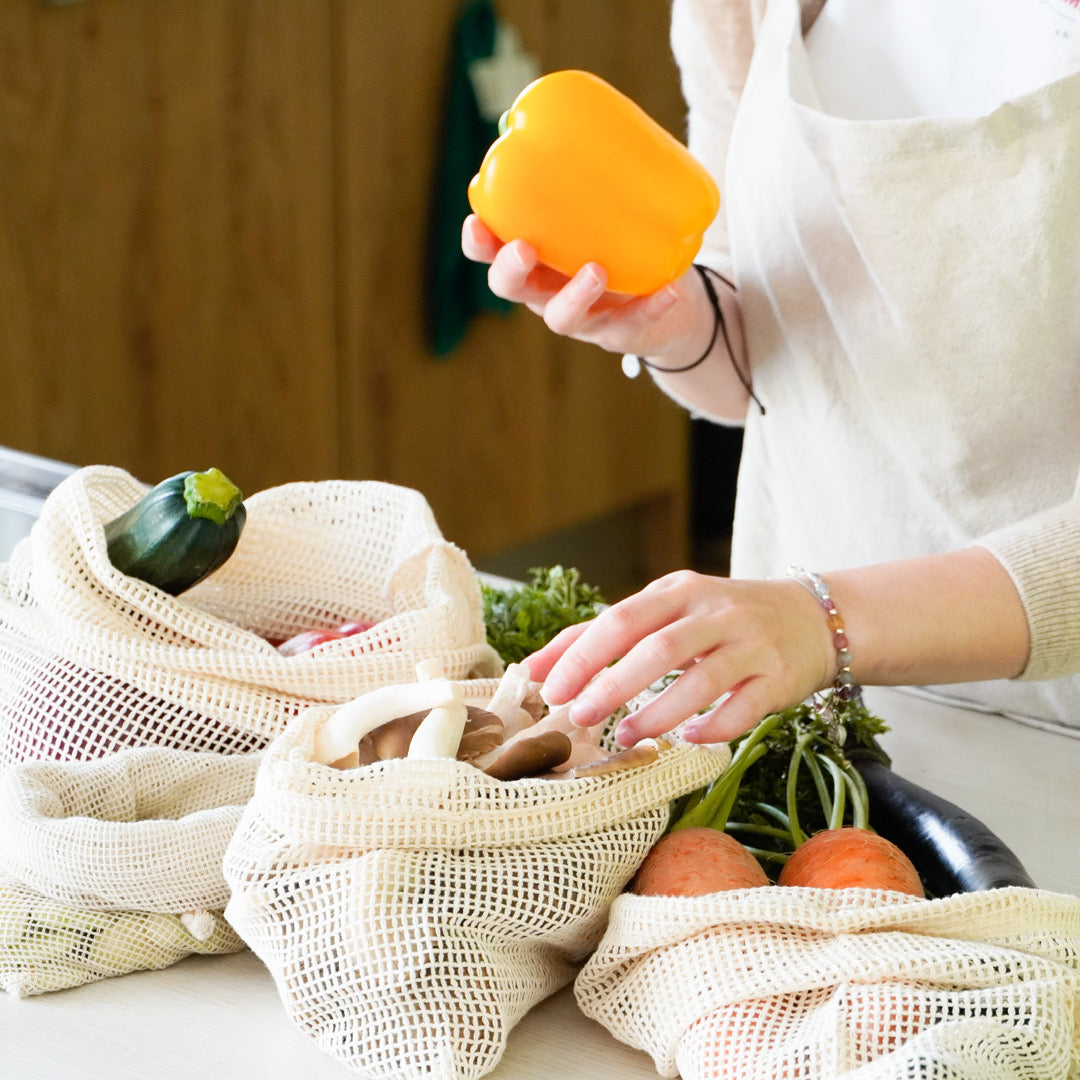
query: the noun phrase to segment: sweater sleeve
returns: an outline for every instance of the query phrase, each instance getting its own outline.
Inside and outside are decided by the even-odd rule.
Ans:
[[[721,192],[721,208],[705,235],[696,260],[734,280],[724,194],[724,177],[731,133],[753,55],[757,31],[769,0],[673,0],[670,38],[672,51],[680,73],[682,92],[688,109],[687,147],[716,180]],[[723,425],[741,426],[742,421],[705,412],[681,395],[676,388],[649,371],[659,389],[695,417]],[[801,0],[803,33],[811,26],[826,0]]]
[[[982,537],[977,543],[992,553],[1005,567],[1017,588],[1028,617],[1031,639],[1028,662],[1019,679],[1032,681],[1069,676],[1080,672],[1080,494],[1080,490],[1071,500]]]
[[[671,47],[680,72],[682,92],[688,108],[687,145],[691,152],[710,172],[721,188],[721,209],[705,236],[698,260],[729,274],[731,267],[723,190],[723,180],[730,133],[753,51],[755,18],[751,0],[673,0],[671,27]]]
[[[673,0],[670,44],[680,73],[683,96],[688,108],[687,143],[690,150],[714,176],[721,189],[721,210],[706,235],[698,260],[730,275],[731,260],[723,194],[727,152],[733,123],[753,54],[756,33],[769,0]],[[818,15],[826,0],[801,0],[804,34]]]

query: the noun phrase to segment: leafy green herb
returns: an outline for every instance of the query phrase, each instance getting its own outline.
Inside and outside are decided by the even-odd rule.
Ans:
[[[500,589],[482,582],[481,587],[488,643],[495,649],[506,664],[519,662],[543,646],[561,630],[594,617],[605,602],[599,589],[582,582],[578,570],[555,565],[547,568],[533,568],[529,570],[530,580],[521,586],[509,589]]]

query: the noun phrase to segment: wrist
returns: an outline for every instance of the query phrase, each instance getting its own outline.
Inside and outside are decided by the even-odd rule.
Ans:
[[[678,375],[695,370],[704,365],[713,353],[719,334],[720,308],[711,302],[706,286],[707,280],[704,269],[696,264],[688,270],[679,284],[682,302],[674,309],[668,326],[662,328],[658,323],[650,337],[657,336],[665,343],[658,349],[625,354],[622,359],[623,372],[630,378],[636,378],[643,367],[659,376]]]
[[[1026,665],[1030,644],[1027,616],[1015,586],[1004,567],[986,550],[972,546],[947,552],[824,572],[836,603],[843,615],[851,641],[855,676],[862,685],[934,685],[1016,678]]]
[[[695,311],[700,311],[704,300],[705,324],[710,326],[708,339],[702,351],[691,359],[685,359],[687,353],[673,348],[665,353],[662,361],[635,354],[624,354],[622,362],[623,371],[629,378],[635,378],[644,366],[661,379],[695,372],[715,356],[721,354],[749,400],[754,400],[763,416],[765,408],[754,392],[746,362],[744,345],[741,333],[741,316],[738,309],[734,284],[716,270],[695,262],[687,275],[696,275],[700,285]],[[696,316],[692,325],[698,328],[703,320]],[[734,331],[727,325],[730,318]]]
[[[860,692],[852,670],[852,657],[846,624],[827,581],[817,572],[793,565],[787,569],[787,576],[801,586],[817,604],[827,637],[825,668],[828,673],[818,689],[823,690],[831,687],[834,694],[844,700],[858,698]]]

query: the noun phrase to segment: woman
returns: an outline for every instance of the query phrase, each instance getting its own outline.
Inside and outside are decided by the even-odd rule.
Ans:
[[[489,264],[492,290],[539,313],[552,330],[643,358],[660,388],[698,415],[745,426],[729,580],[682,572],[665,577],[555,640],[528,662],[551,704],[574,700],[572,718],[593,724],[670,670],[684,670],[676,683],[619,726],[620,742],[658,735],[688,718],[683,735],[702,742],[732,739],[765,715],[835,684],[932,686],[953,699],[1080,734],[1080,15],[1073,0],[1008,0],[989,23],[978,0],[826,0],[674,0],[672,40],[689,106],[689,146],[720,182],[725,204],[698,257],[702,266],[649,298],[607,294],[603,267],[588,264],[569,280],[538,264],[532,247],[517,239],[502,246],[475,217],[464,222],[463,249]]]

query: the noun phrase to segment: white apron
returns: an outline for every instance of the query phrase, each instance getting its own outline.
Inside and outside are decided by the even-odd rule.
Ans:
[[[845,120],[821,113],[799,27],[797,0],[771,0],[733,131],[724,186],[734,271],[741,296],[755,391],[767,410],[763,417],[752,404],[745,431],[731,570],[739,578],[777,575],[791,562],[825,570],[953,549],[1074,496],[1080,471],[1080,169],[1080,74],[1059,80],[975,119]],[[937,689],[940,693],[1028,720],[1080,727],[1080,677],[1046,682],[1000,681]]]

